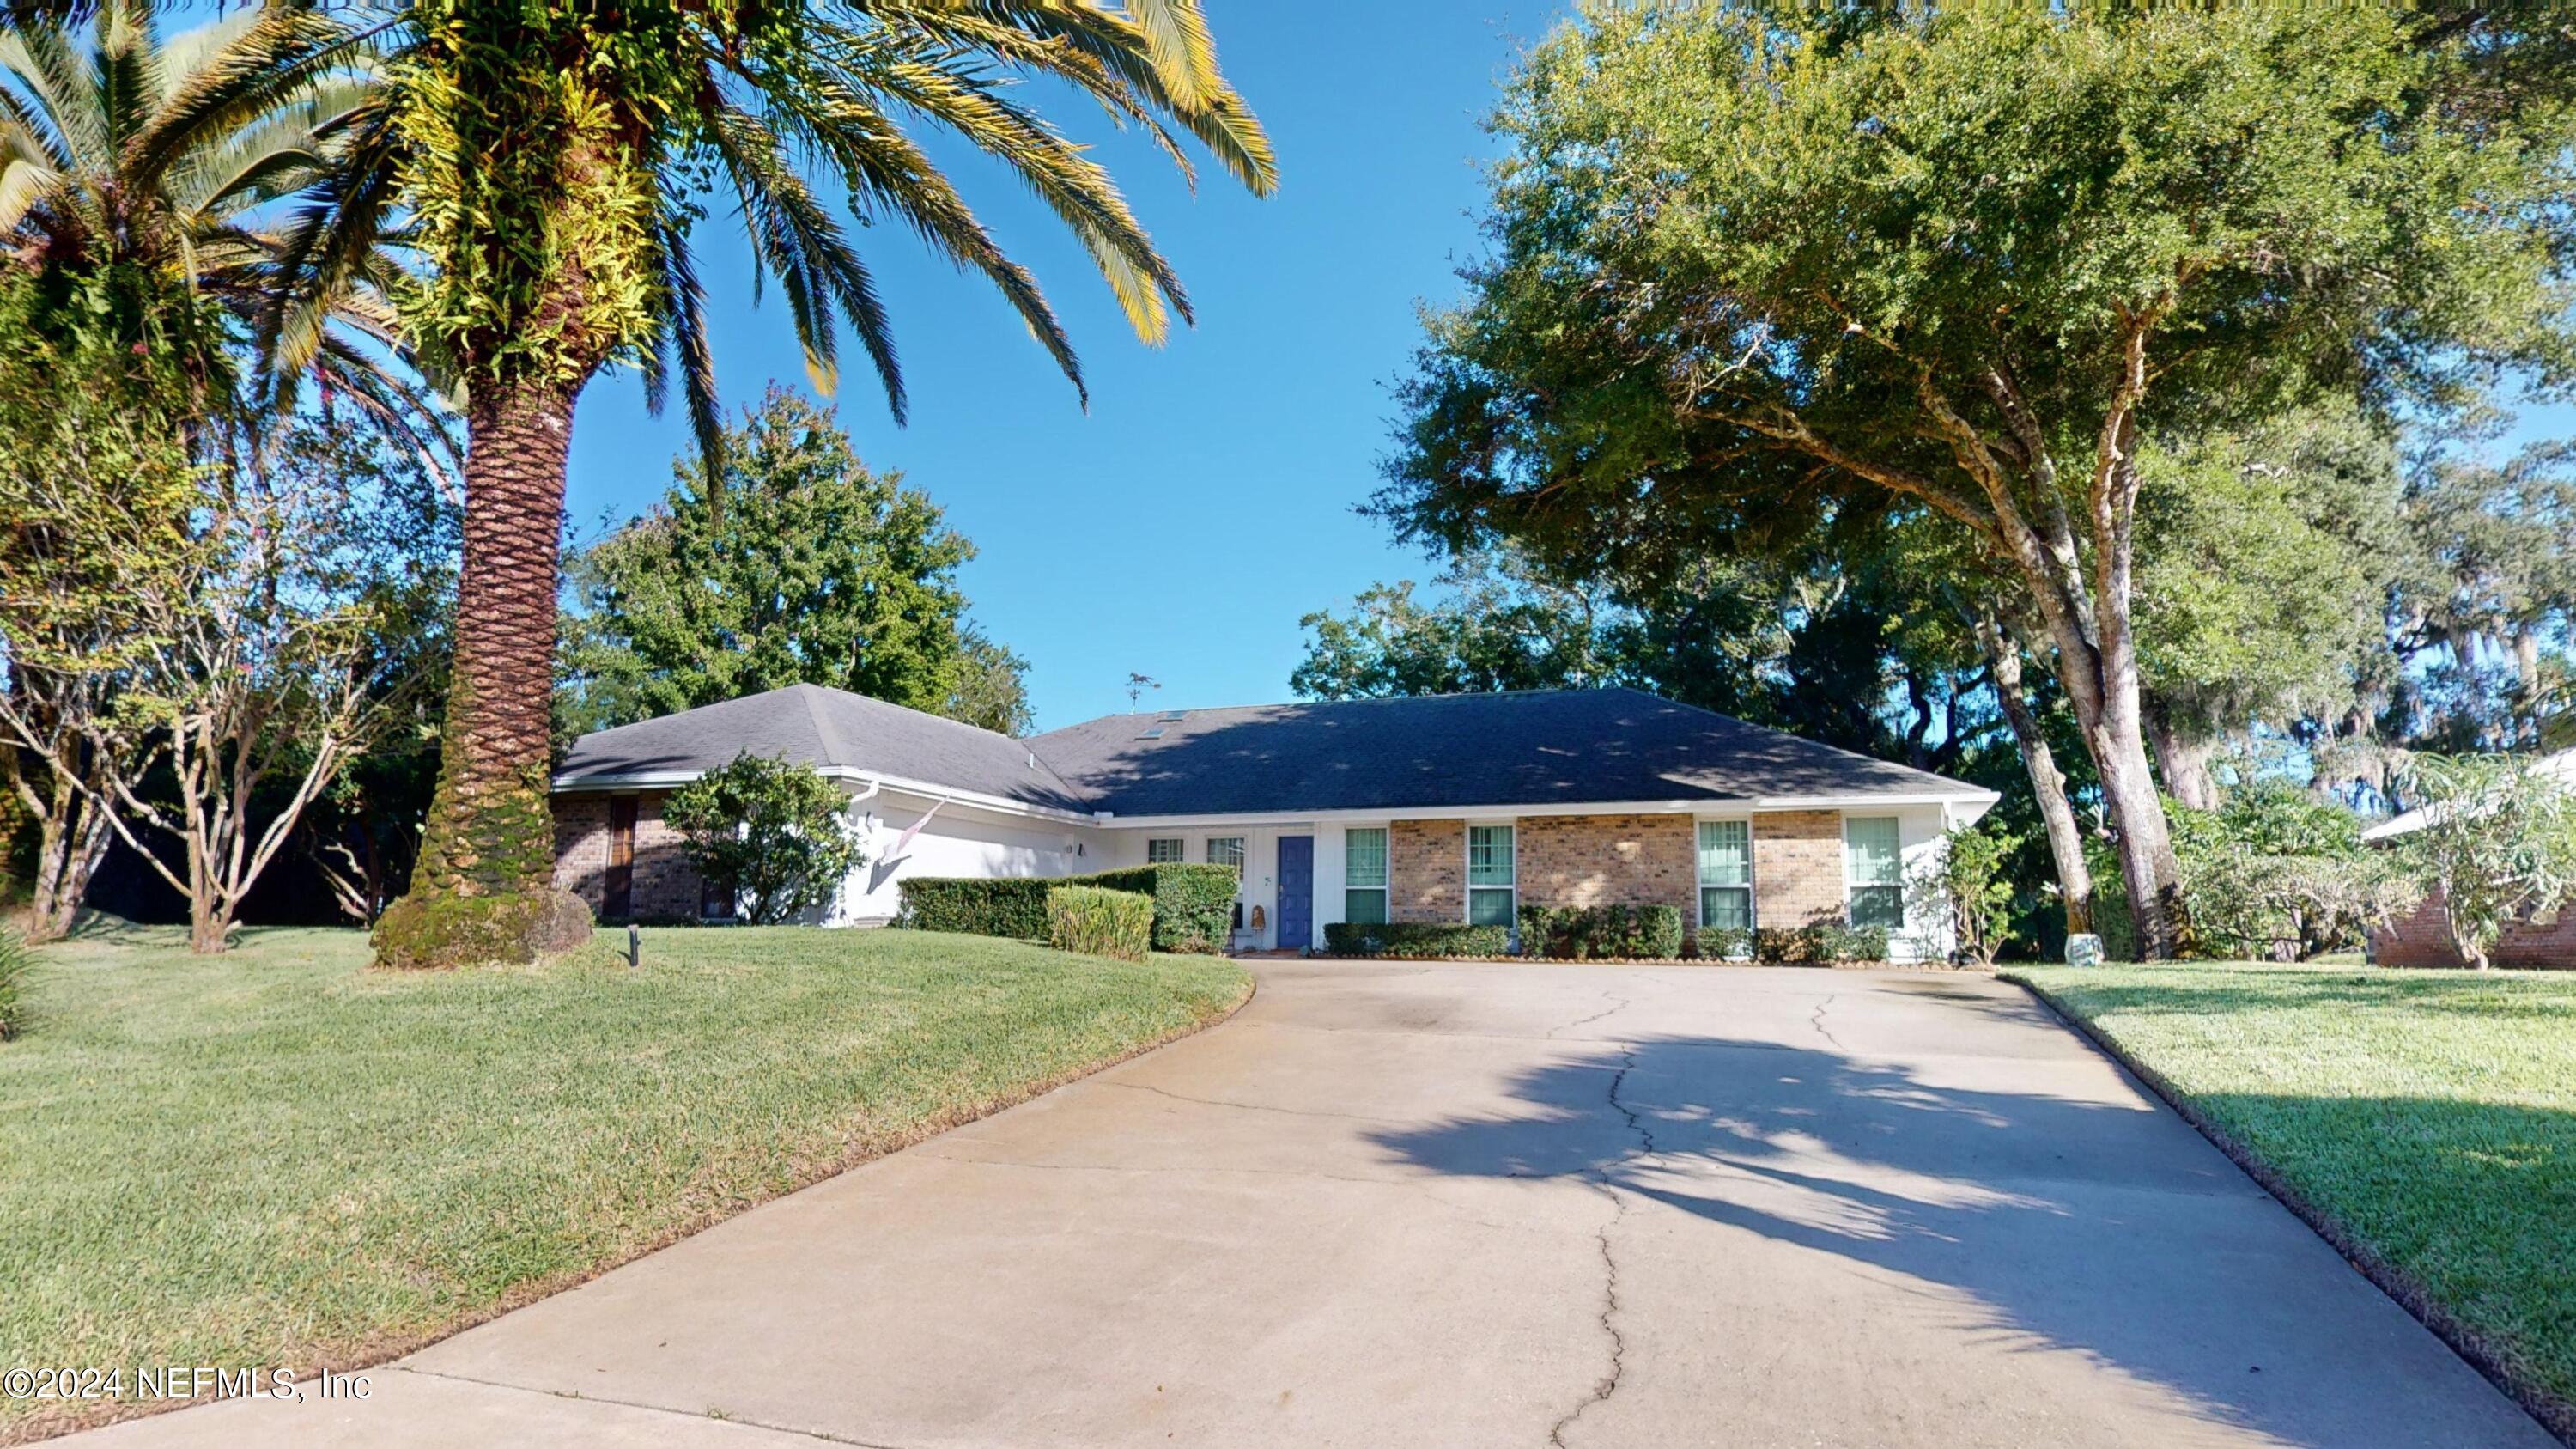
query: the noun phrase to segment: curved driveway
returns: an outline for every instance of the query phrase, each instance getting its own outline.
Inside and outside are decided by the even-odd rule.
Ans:
[[[949,1445],[2138,1445],[2551,1445],[2540,1429],[2159,1104],[2012,986],[1947,974],[1554,966],[1380,966],[1265,961],[1259,996],[1227,1025],[729,1221],[673,1248],[379,1370],[365,1404],[226,1404],[124,1426],[99,1437],[128,1443],[471,1442]]]

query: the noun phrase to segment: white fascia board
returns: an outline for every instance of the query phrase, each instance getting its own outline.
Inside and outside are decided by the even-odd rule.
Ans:
[[[2000,800],[1999,793],[1982,789],[1971,792],[1758,797],[1734,800],[1617,801],[1532,804],[1501,804],[1461,807],[1414,807],[1179,815],[1099,815],[1097,824],[1116,829],[1190,829],[1220,826],[1434,819],[1489,820],[1545,816],[1665,813],[1722,817],[1780,810],[1807,809],[1867,810],[1941,804],[1980,816]]]
[[[899,776],[841,766],[821,766],[815,772],[827,779],[862,785],[873,782],[891,790],[1009,815],[1094,827],[1101,823],[1092,813],[1035,805],[973,791],[960,790]],[[555,781],[551,789],[558,794],[608,793],[646,789],[673,788],[697,780],[703,772],[695,770],[671,770]]]

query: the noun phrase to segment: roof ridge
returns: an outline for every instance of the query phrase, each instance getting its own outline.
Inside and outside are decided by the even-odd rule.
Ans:
[[[787,688],[803,692],[800,697],[805,705],[808,719],[814,729],[824,757],[836,765],[847,764],[841,738],[830,722],[821,706],[819,691],[829,687],[814,685],[807,681],[801,681]]]
[[[1644,693],[1626,685],[1592,685],[1584,686],[1535,687],[1503,690],[1465,690],[1434,694],[1365,696],[1340,699],[1301,699],[1212,706],[1175,706],[1108,713],[1042,733],[1034,739],[1112,720],[1148,717],[1168,713],[1194,714],[1267,709],[1299,709],[1344,706],[1402,704],[1469,699],[1487,699],[1545,695],[1601,693],[1616,690]]]

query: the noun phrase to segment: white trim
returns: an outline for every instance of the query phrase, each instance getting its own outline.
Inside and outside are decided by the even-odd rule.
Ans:
[[[1010,815],[1095,826],[1103,822],[1096,813],[1041,806],[971,791],[965,791],[900,776],[842,766],[818,766],[815,771],[826,779],[870,785],[869,795],[883,788]],[[549,785],[553,794],[625,793],[641,789],[669,788],[692,783],[706,772],[698,770],[664,770],[613,776],[596,776],[573,779],[558,777]]]
[[[1995,791],[1821,796],[1776,796],[1734,800],[1598,801],[1567,803],[1424,807],[1375,807],[1350,809],[1155,815],[1117,815],[1106,811],[1090,817],[1091,823],[1114,829],[1172,829],[1238,824],[1255,825],[1451,819],[1491,823],[1526,817],[1623,814],[1686,814],[1739,819],[1752,813],[1788,810],[1835,810],[1850,813],[1883,813],[1909,806],[1940,805],[1992,807],[2002,797]]]
[[[1469,820],[1461,831],[1462,849],[1462,924],[1474,924],[1474,896],[1479,891],[1509,890],[1512,898],[1511,907],[1503,924],[1507,931],[1517,932],[1518,899],[1519,895],[1517,862],[1519,841],[1516,819],[1488,819]],[[1509,830],[1511,845],[1511,884],[1507,887],[1476,883],[1474,879],[1474,831],[1479,828]]]

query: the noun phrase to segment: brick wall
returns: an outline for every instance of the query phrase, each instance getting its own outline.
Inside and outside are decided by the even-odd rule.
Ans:
[[[1671,905],[1683,910],[1686,920],[1695,919],[1696,839],[1694,819],[1682,814],[1529,817],[1518,821],[1518,876],[1521,899],[1525,904],[1561,907]]]
[[[1841,814],[1834,811],[1785,811],[1756,813],[1751,823],[1756,923],[1765,928],[1794,928],[1819,920],[1842,918],[1846,911]]]
[[[1396,922],[1463,922],[1465,918],[1465,824],[1455,820],[1407,821],[1391,821],[1389,833],[1389,917]]]
[[[2449,943],[2446,911],[2438,893],[2413,911],[2372,934],[2373,958],[2379,965],[2395,967],[2460,967],[2465,964]],[[2552,925],[2517,924],[2507,925],[2491,955],[2494,966],[2510,969],[2576,969],[2576,907],[2562,910]]]
[[[702,910],[703,881],[679,849],[681,836],[662,821],[663,792],[641,794],[638,804],[633,856],[631,904],[635,919],[696,919]],[[604,917],[605,877],[609,854],[609,798],[603,795],[562,795],[552,800],[556,832],[556,883],[582,898]]]
[[[551,801],[555,835],[555,885],[583,899],[597,917],[603,909],[604,877],[609,855],[609,798],[603,795],[556,795]]]

